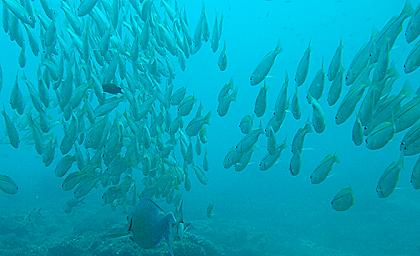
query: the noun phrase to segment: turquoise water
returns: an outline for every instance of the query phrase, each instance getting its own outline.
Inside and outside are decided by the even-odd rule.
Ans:
[[[173,190],[183,198],[184,221],[192,224],[182,241],[175,241],[174,255],[420,255],[420,194],[410,184],[411,173],[418,156],[407,156],[395,191],[387,198],[379,198],[375,189],[379,178],[390,163],[400,157],[400,142],[406,132],[397,133],[385,147],[374,151],[367,149],[365,145],[355,146],[352,141],[354,114],[342,125],[335,125],[334,117],[342,99],[349,88],[343,84],[343,92],[337,104],[330,108],[326,100],[330,82],[326,78],[324,93],[320,101],[325,113],[326,129],[322,134],[307,134],[302,153],[300,174],[294,178],[290,173],[291,143],[296,130],[304,125],[312,115],[312,108],[305,99],[309,85],[323,62],[325,72],[341,39],[343,43],[343,65],[346,71],[360,47],[368,41],[371,34],[382,29],[388,20],[399,14],[404,5],[403,0],[367,1],[328,0],[324,1],[273,0],[269,1],[196,1],[178,0],[178,4],[188,15],[189,31],[192,38],[204,3],[211,36],[215,17],[225,16],[220,46],[226,41],[228,64],[227,71],[220,72],[217,63],[221,48],[213,54],[209,42],[204,42],[200,50],[186,60],[186,70],[181,71],[176,57],[171,56],[167,59],[175,68],[174,89],[185,86],[189,95],[195,95],[196,102],[192,113],[184,119],[184,128],[193,117],[200,102],[203,106],[203,115],[211,110],[210,124],[206,126],[208,142],[201,147],[208,152],[209,166],[207,186],[199,183],[190,165],[191,191],[185,191],[183,184]],[[54,168],[62,156],[59,148],[63,134],[63,112],[57,105],[53,87],[49,89],[51,104],[47,109],[52,131],[58,142],[53,163],[45,168],[40,155],[35,152],[33,137],[25,117],[17,114],[10,106],[9,99],[17,72],[24,72],[36,87],[36,73],[43,58],[34,56],[26,42],[26,64],[24,68],[19,67],[18,59],[20,48],[2,29],[0,33],[0,62],[3,72],[3,85],[1,97],[6,110],[18,127],[21,142],[18,149],[11,148],[5,126],[1,121],[0,174],[11,176],[20,189],[16,195],[0,193],[0,255],[167,255],[167,245],[163,243],[152,250],[142,249],[126,237],[113,239],[109,235],[118,230],[127,230],[127,215],[132,205],[127,201],[114,206],[106,205],[101,197],[107,187],[100,183],[69,213],[65,213],[65,203],[74,197],[73,191],[62,191],[63,178],[55,177]],[[266,171],[259,171],[259,163],[266,153],[266,139],[263,134],[254,146],[254,154],[245,170],[239,172],[222,167],[225,154],[243,137],[238,124],[244,115],[253,114],[255,99],[262,84],[254,87],[249,84],[250,75],[266,53],[274,49],[278,41],[283,48],[265,80],[268,86],[267,111],[261,119],[254,118],[254,129],[261,121],[264,127],[272,114],[276,98],[285,78],[285,71],[289,76],[289,98],[293,97],[296,66],[310,41],[312,50],[308,76],[304,85],[299,88],[302,116],[301,120],[295,120],[289,110],[276,138],[277,144],[287,138],[287,146],[274,166]],[[418,40],[408,44],[403,36],[409,20],[408,18],[390,53],[390,64],[394,65],[399,75],[391,94],[397,94],[407,80],[410,84],[412,97],[419,87],[420,75],[418,70],[406,75],[402,69],[407,56]],[[326,154],[336,153],[340,161],[322,184],[314,185],[309,181],[311,173]],[[237,99],[232,103],[226,116],[221,117],[217,114],[218,94],[223,85],[232,78],[238,90]],[[354,205],[345,212],[334,211],[330,203],[337,191],[351,185],[355,199]],[[68,33],[68,24],[65,20],[59,1],[49,1],[50,7],[56,11],[56,34]],[[141,164],[122,175],[132,175],[138,194],[145,188]],[[120,14],[119,23],[131,24],[128,13],[140,19],[128,1],[121,1],[125,15]],[[103,70],[97,67],[93,55],[96,39],[102,35],[91,27],[91,65],[97,68],[96,76],[101,77]],[[163,196],[152,198],[167,211],[173,211],[177,203],[167,203]],[[26,85],[20,75],[21,87],[27,107],[26,114],[32,105]],[[75,60],[82,68],[84,61],[67,39],[63,41],[75,52]],[[130,106],[126,99],[124,105],[120,105],[109,115],[114,118],[116,112],[123,113]],[[92,90],[88,90],[89,96],[85,98],[95,107],[99,104]],[[177,145],[174,154],[182,171],[182,156]],[[161,16],[166,16],[159,1],[152,1]],[[33,35],[39,40],[40,23],[38,17]],[[209,204],[215,204],[211,219],[206,215]],[[32,6],[45,18],[42,8],[37,1]],[[126,80],[115,74],[115,83],[126,85]],[[58,42],[56,46],[58,55],[52,54],[54,61],[63,52]],[[194,163],[201,165],[203,156],[194,155]],[[165,93],[167,80],[163,79],[158,85]],[[132,142],[125,127],[126,146]],[[73,7],[79,7],[79,1],[67,1]],[[133,74],[131,64],[127,61],[127,72]],[[128,43],[133,41],[132,34],[126,32]],[[420,1],[412,1],[413,9],[418,8]],[[155,111],[161,111],[160,103],[156,100]],[[76,18],[86,23],[90,16]],[[146,66],[150,64],[147,56],[142,60]],[[172,117],[176,117],[176,108],[171,108]],[[152,138],[152,148],[159,144]],[[79,170],[75,163],[70,171]],[[97,3],[96,10],[104,11]],[[110,52],[116,49],[111,43]],[[149,130],[153,123],[148,119]]]

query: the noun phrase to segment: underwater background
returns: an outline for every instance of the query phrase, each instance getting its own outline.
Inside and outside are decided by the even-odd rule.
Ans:
[[[368,41],[373,31],[379,31],[390,18],[399,14],[406,1],[400,0],[353,0],[304,0],[251,0],[247,1],[231,0],[198,1],[178,0],[178,5],[185,8],[192,32],[199,19],[201,8],[205,5],[209,25],[213,26],[214,17],[223,13],[224,19],[221,41],[227,44],[228,69],[221,73],[217,64],[219,54],[212,51],[209,43],[205,43],[197,53],[186,60],[185,72],[175,65],[174,86],[186,86],[188,94],[193,94],[206,110],[212,112],[207,131],[208,141],[205,146],[209,158],[208,185],[203,185],[191,174],[191,191],[182,191],[184,218],[191,226],[182,241],[175,241],[174,255],[395,255],[420,255],[420,192],[410,185],[410,175],[418,156],[406,157],[396,190],[388,198],[379,198],[375,190],[379,178],[390,163],[399,159],[402,133],[396,134],[384,148],[374,151],[352,144],[353,117],[340,126],[333,121],[339,104],[329,107],[324,96],[320,101],[325,111],[326,129],[322,134],[309,133],[304,143],[300,174],[295,177],[290,175],[291,141],[297,129],[303,126],[311,116],[312,108],[305,100],[307,86],[323,63],[326,70],[341,39],[343,43],[343,66],[347,67],[361,46]],[[65,202],[73,198],[73,192],[62,190],[62,179],[54,176],[54,167],[62,153],[57,153],[52,165],[46,168],[31,142],[23,143],[16,150],[9,145],[3,122],[1,123],[0,173],[12,177],[20,189],[16,195],[0,194],[0,255],[167,255],[166,244],[147,250],[139,248],[128,238],[110,238],[105,236],[114,229],[127,226],[127,207],[112,207],[104,204],[101,198],[104,189],[99,186],[91,191],[69,214],[64,212]],[[267,112],[262,119],[264,125],[268,121],[287,71],[290,78],[289,95],[293,94],[295,69],[309,42],[312,48],[308,77],[300,92],[302,116],[301,120],[295,120],[289,111],[276,137],[278,143],[287,138],[287,146],[275,165],[267,171],[260,171],[258,165],[266,150],[265,138],[260,138],[255,147],[253,156],[245,170],[238,172],[222,167],[225,154],[243,137],[238,126],[242,117],[253,112],[259,86],[250,86],[249,77],[263,56],[275,47],[279,41],[282,49],[265,81],[268,87]],[[7,105],[19,66],[18,59],[20,49],[5,32],[0,31],[0,62],[3,72],[2,104]],[[415,43],[408,44],[404,37],[407,20],[391,52],[390,63],[396,67],[399,77],[393,89],[397,93],[407,80],[415,93],[419,87],[420,79],[419,69],[406,75],[402,68],[407,56]],[[320,185],[311,184],[309,176],[325,155],[335,152],[340,160],[326,180]],[[219,89],[232,78],[238,90],[237,99],[231,104],[227,116],[221,117],[216,112]],[[342,212],[332,210],[330,203],[336,192],[351,185],[356,200],[350,210]],[[25,75],[35,78],[40,58],[27,53]],[[172,211],[174,206],[157,197],[156,202],[166,210]],[[50,7],[59,9],[60,1],[49,0]],[[418,8],[420,1],[411,0],[412,8]],[[77,8],[80,1],[67,1]],[[209,205],[214,207],[210,217],[207,212]],[[331,84],[326,78],[326,89]],[[57,31],[66,29],[57,25]],[[255,127],[260,121],[254,120]]]

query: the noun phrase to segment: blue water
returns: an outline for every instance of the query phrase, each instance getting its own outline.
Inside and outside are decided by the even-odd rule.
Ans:
[[[305,102],[306,90],[323,62],[326,70],[340,40],[343,40],[343,65],[347,68],[356,52],[369,38],[373,31],[379,31],[390,18],[399,14],[404,4],[404,0],[370,1],[327,0],[323,1],[307,0],[198,1],[178,0],[179,5],[185,7],[189,18],[190,34],[193,34],[204,1],[211,32],[215,15],[223,13],[224,23],[221,41],[227,43],[228,69],[224,72],[219,71],[217,64],[219,54],[211,51],[210,43],[204,43],[200,51],[187,60],[187,67],[184,72],[179,69],[176,59],[172,60],[176,67],[175,89],[182,85],[202,103],[205,111],[212,110],[212,116],[207,130],[208,142],[205,146],[209,156],[210,169],[208,173],[209,185],[202,186],[191,171],[192,191],[183,193],[185,222],[192,222],[191,234],[202,237],[218,249],[219,255],[420,255],[420,192],[413,189],[410,183],[411,170],[418,156],[406,157],[396,191],[389,198],[379,199],[375,190],[379,178],[387,166],[399,157],[399,145],[404,132],[396,135],[382,150],[372,151],[363,146],[354,146],[351,137],[354,114],[344,125],[336,126],[334,119],[339,103],[329,108],[325,97],[330,84],[326,79],[324,95],[320,102],[324,108],[327,128],[323,134],[308,134],[304,144],[301,173],[296,178],[290,175],[289,169],[291,141],[297,129],[303,126],[312,113],[312,107]],[[16,195],[0,194],[0,255],[98,255],[143,255],[129,239],[108,239],[100,236],[118,227],[126,227],[126,213],[124,207],[115,209],[103,204],[101,197],[103,189],[99,186],[86,197],[83,203],[70,214],[65,214],[63,210],[65,202],[73,197],[73,193],[61,191],[62,179],[54,176],[54,167],[61,154],[57,148],[55,163],[46,169],[31,143],[24,143],[16,150],[7,143],[4,126],[1,121],[0,173],[13,177],[20,189]],[[224,169],[222,164],[225,154],[243,137],[238,126],[243,115],[253,113],[255,99],[260,87],[249,86],[249,76],[263,56],[275,47],[279,40],[283,49],[267,77],[268,93],[267,112],[261,121],[268,122],[286,71],[290,77],[289,96],[294,92],[294,75],[297,64],[310,40],[312,51],[308,77],[300,91],[302,118],[297,122],[289,112],[277,136],[277,143],[287,139],[287,147],[274,167],[264,172],[259,170],[258,165],[266,150],[265,138],[260,138],[249,166],[242,173]],[[18,68],[19,47],[1,30],[0,35],[0,62],[4,78],[1,96],[4,105],[8,105],[10,93]],[[409,81],[413,91],[417,90],[420,79],[419,69],[410,74],[405,74],[402,67],[408,54],[416,42],[407,45],[404,36],[407,20],[391,52],[391,62],[400,74],[393,92],[399,91],[405,81]],[[239,90],[237,100],[232,104],[226,117],[219,117],[216,112],[218,92],[231,77]],[[329,177],[321,185],[311,185],[309,176],[324,156],[334,152],[341,158]],[[329,204],[335,193],[346,186],[352,186],[355,197],[355,205],[346,212],[335,212]],[[24,70],[28,77],[35,77],[40,58],[32,56],[27,46],[27,64]],[[209,203],[214,203],[213,218],[207,218],[206,210]],[[165,255],[166,245],[162,245],[153,255]],[[158,202],[167,210],[173,210],[173,206],[166,205],[161,198]],[[183,250],[181,255],[198,255],[191,251]],[[59,8],[58,1],[50,0],[52,6]],[[410,0],[414,8],[419,5],[420,1]],[[348,88],[344,86],[342,97]],[[92,247],[95,242],[101,246]],[[209,252],[200,255],[214,255]],[[201,156],[196,161],[201,164]],[[32,214],[39,209],[40,214]],[[107,251],[98,249],[106,247]]]

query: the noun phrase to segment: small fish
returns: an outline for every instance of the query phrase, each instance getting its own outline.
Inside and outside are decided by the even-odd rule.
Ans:
[[[99,181],[99,177],[98,177],[95,175],[86,175],[76,186],[74,189],[74,196],[76,199],[80,199],[85,196],[94,188],[95,188]]]
[[[25,48],[21,48],[18,59],[19,66],[22,68],[24,68],[26,64],[26,59]]]
[[[319,184],[325,180],[331,171],[333,166],[335,163],[339,163],[339,160],[336,154],[328,154],[330,155],[326,155],[320,163],[315,169],[310,176],[311,182],[313,184]]]
[[[231,168],[234,165],[239,162],[242,156],[235,147],[232,147],[227,153],[224,158],[223,165],[224,168],[227,169]]]
[[[179,88],[173,92],[170,98],[170,104],[176,106],[180,104],[184,98],[186,93],[186,87],[181,87]]]
[[[298,64],[297,69],[295,75],[295,80],[296,86],[301,86],[305,81],[308,73],[310,61],[311,51],[311,42],[309,42],[308,46],[305,51]]]
[[[331,202],[331,205],[334,210],[339,211],[345,211],[351,208],[354,204],[354,195],[352,190],[350,186],[345,188],[341,189],[334,197]]]
[[[410,43],[417,39],[419,37],[420,33],[420,6],[419,4],[411,17],[406,29],[405,33],[405,37],[407,42]]]
[[[252,129],[253,123],[253,119],[251,115],[245,115],[241,120],[239,125],[240,129],[243,134],[249,134],[249,133]]]
[[[267,93],[268,89],[266,83],[263,84],[265,85],[261,87],[256,99],[254,107],[254,113],[255,113],[257,117],[262,117],[264,114],[266,110],[267,102]]]
[[[192,110],[195,103],[195,97],[192,95],[185,97],[178,106],[178,114],[181,116],[186,116],[190,114]]]
[[[357,115],[362,125],[366,127],[369,126],[372,120],[373,113],[376,109],[377,102],[376,98],[377,91],[375,88],[371,87],[372,88],[369,88],[360,105]]]
[[[420,122],[416,122],[416,124],[409,129],[403,137],[403,138],[400,144],[400,151],[406,156],[414,155],[420,153]]]
[[[300,104],[299,103],[298,87],[296,85],[295,90],[295,92],[292,99],[291,107],[291,111],[293,115],[293,116],[296,120],[300,120],[301,116]]]
[[[214,53],[218,50],[219,46],[220,39],[221,33],[221,27],[220,27],[217,15],[216,15],[214,23],[212,35],[211,42],[211,46],[212,50]],[[222,20],[220,22],[221,25],[222,21]],[[222,18],[220,18],[223,19],[223,15]]]
[[[372,75],[372,82],[374,83],[378,83],[385,79],[386,76],[388,72],[389,64],[390,47],[389,42],[386,42],[385,44],[380,51],[377,62],[373,70]]]
[[[404,66],[404,71],[406,74],[414,72],[420,65],[420,41],[417,41],[416,45],[413,48],[410,52],[406,59]]]
[[[214,213],[213,214],[214,208],[214,203],[212,202],[210,202],[207,208],[207,218],[209,218],[209,219],[213,217]]]
[[[272,67],[278,55],[281,51],[282,49],[280,45],[280,43],[278,43],[275,49],[266,54],[263,58],[259,63],[253,72],[250,77],[250,83],[253,87],[254,86],[260,83],[265,79]]]
[[[231,103],[236,100],[237,96],[238,90],[236,87],[233,92],[227,95],[220,100],[219,101],[217,111],[220,117],[224,117],[228,113],[230,106]]]
[[[369,42],[368,42],[360,48],[354,57],[347,71],[345,78],[345,85],[349,85],[353,84],[369,63],[371,56],[371,51],[374,44],[376,38],[375,34],[372,33]]]
[[[43,162],[46,167],[50,166],[54,160],[55,156],[57,142],[56,141],[56,137],[52,134],[51,136],[50,134],[48,141],[45,143],[43,152],[42,159]]]
[[[414,165],[411,176],[411,180],[410,181],[414,189],[420,189],[420,155]]]
[[[206,130],[207,131],[205,127],[204,126],[200,129],[199,136],[201,143],[206,144],[207,142],[207,134]]]
[[[11,119],[4,109],[2,111],[2,116],[3,114],[6,129],[8,137],[9,137],[10,144],[15,148],[18,148],[20,143],[20,139],[18,131],[15,125],[12,121]]]
[[[199,138],[197,136],[195,146],[195,151],[198,156],[201,155],[202,150],[202,146]]]
[[[289,107],[288,94],[288,88],[289,80],[287,72],[286,71],[285,77],[282,88],[281,89],[277,97],[275,104],[274,116],[276,117],[276,120],[282,123],[285,117],[285,113]]]
[[[197,136],[199,133],[202,127],[210,122],[211,112],[209,111],[205,116],[201,116],[197,117],[190,121],[185,129],[186,134],[191,137]]]
[[[389,48],[392,48],[397,38],[402,31],[403,22],[412,15],[413,11],[410,1],[405,1],[404,6],[399,15],[391,18],[388,21],[379,33],[376,33],[374,43],[371,48],[370,55],[370,59],[371,63],[376,63],[378,59],[381,48],[387,43],[389,42]]]
[[[414,98],[402,106],[401,107],[401,108],[394,116],[395,132],[397,133],[406,129],[410,127],[416,123],[420,118],[420,95],[419,95]]]
[[[20,2],[15,0],[3,0],[4,5],[7,6],[7,7],[22,23],[30,25],[33,29],[35,26],[35,18],[28,13],[26,9],[22,6]]]
[[[377,150],[382,148],[393,138],[394,134],[394,124],[391,122],[383,122],[374,128],[368,135],[366,139],[366,144],[367,148],[373,150]]]
[[[209,170],[209,166],[208,157],[207,151],[204,152],[203,161],[203,170],[207,172]]]
[[[359,102],[363,95],[365,90],[369,85],[367,84],[362,84],[358,86],[352,86],[344,97],[339,107],[335,116],[335,121],[337,125],[339,125],[345,122],[352,114],[358,102]]]
[[[227,58],[226,49],[226,42],[225,42],[223,47],[220,53],[218,60],[218,66],[220,70],[221,71],[225,71],[227,67],[228,62]]]
[[[193,166],[194,172],[197,178],[202,185],[207,185],[208,183],[208,178],[206,174],[203,170],[202,168],[197,165],[195,165]]]
[[[55,168],[54,172],[57,177],[63,177],[69,171],[73,164],[76,159],[74,156],[70,155],[66,155],[58,162]]]
[[[20,90],[18,81],[19,81],[18,75],[16,75],[14,86],[13,86],[10,98],[10,104],[12,108],[12,109],[16,110],[19,115],[21,115],[24,113],[25,105],[25,101],[23,98],[23,96],[21,90]]]
[[[260,124],[260,127],[251,131],[250,133],[246,135],[240,140],[236,146],[236,148],[237,152],[241,154],[246,152],[253,147],[258,140],[260,135],[264,133],[263,129]]]
[[[64,136],[63,137],[60,145],[60,149],[63,155],[67,154],[72,148],[76,141],[78,133],[77,134],[78,125],[78,121],[77,117],[73,114],[70,122],[66,128],[64,132]]]
[[[231,94],[234,89],[234,85],[232,77],[227,83],[225,83],[219,92],[218,97],[218,102],[220,102],[229,95]]]
[[[116,95],[117,94],[123,94],[121,87],[120,87],[117,85],[113,83],[104,83],[106,84],[102,84],[102,87],[104,92]]]
[[[357,146],[360,146],[363,142],[363,127],[361,123],[359,118],[357,117],[353,126],[352,133],[352,139],[353,143]]]
[[[62,184],[62,189],[65,191],[69,191],[73,189],[76,185],[80,183],[81,179],[83,178],[83,174],[81,172],[77,171],[75,172],[73,172],[67,175]]]
[[[234,165],[235,169],[236,172],[240,172],[246,168],[248,166],[254,152],[253,148],[252,148],[246,152],[242,154],[241,155],[239,161]]]
[[[339,45],[340,46],[338,46],[332,59],[329,66],[328,73],[328,77],[329,81],[333,81],[336,80],[336,77],[339,71],[342,70],[341,61],[342,63],[342,55],[343,43],[341,39]]]
[[[18,187],[14,181],[8,176],[4,175],[0,175],[0,190],[8,194],[16,194],[18,191]]]
[[[322,108],[316,99],[312,98],[312,97],[309,93],[308,98],[309,103],[312,105],[313,112],[312,115],[312,124],[314,129],[316,133],[321,133],[325,131],[326,126],[325,121],[324,112]]]
[[[92,10],[95,6],[98,1],[99,0],[82,0],[80,3],[79,7],[77,9],[77,14],[80,18],[81,17],[88,15]]]
[[[79,199],[73,198],[67,201],[66,202],[64,207],[64,211],[66,214],[70,214],[76,206],[80,205],[84,199],[83,198]]]
[[[312,126],[308,123],[306,123],[304,127],[298,129],[296,133],[293,138],[292,143],[292,152],[296,154],[301,154],[305,137],[308,133],[312,133],[313,131]]]
[[[325,74],[323,64],[322,65],[322,66],[317,72],[308,90],[308,96],[310,95],[317,100],[319,100],[323,94],[325,81]]]
[[[403,163],[404,157],[405,156],[401,155],[398,161],[392,162],[386,169],[380,178],[377,185],[376,190],[377,194],[379,198],[385,198],[391,195],[392,193],[395,189],[399,179],[400,173],[403,168]]]
[[[301,165],[301,158],[300,153],[293,153],[292,157],[290,161],[289,169],[292,176],[297,176],[299,174]]]
[[[261,171],[265,171],[272,167],[278,160],[282,152],[286,147],[286,139],[285,139],[282,144],[278,145],[276,149],[275,150],[274,154],[269,154],[271,153],[266,154],[260,162],[259,164],[259,168]]]
[[[267,152],[272,155],[274,155],[276,152],[276,142],[275,135],[274,131],[272,127],[269,127],[266,133],[267,141]]]
[[[334,75],[334,79],[331,84],[328,94],[327,101],[329,106],[332,106],[336,104],[336,103],[339,99],[341,95],[343,82],[343,72],[341,68],[340,68],[338,72]]]

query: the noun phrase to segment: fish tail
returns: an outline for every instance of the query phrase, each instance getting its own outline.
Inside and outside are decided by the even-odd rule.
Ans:
[[[405,4],[401,12],[400,16],[404,17],[405,18],[406,18],[412,15],[414,10],[413,9],[412,5],[411,4],[410,0],[407,0],[405,3]]]
[[[413,94],[413,90],[408,81],[406,81],[403,86],[403,87],[400,92],[400,96],[409,96]]]
[[[280,39],[279,39],[276,46],[275,51],[276,56],[278,54],[282,51],[282,47],[280,41]]]
[[[341,162],[337,154],[338,153],[334,153],[334,160],[336,163],[340,163]]]
[[[237,96],[238,92],[238,88],[236,87],[232,93],[229,98],[230,98],[230,101],[236,101]]]
[[[204,119],[205,123],[208,124],[210,123],[211,113],[211,111],[209,111],[206,115]]]

